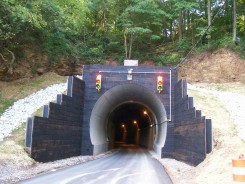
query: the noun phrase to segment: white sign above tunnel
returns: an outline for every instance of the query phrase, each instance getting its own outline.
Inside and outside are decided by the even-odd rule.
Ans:
[[[124,60],[124,66],[138,66],[138,60]]]

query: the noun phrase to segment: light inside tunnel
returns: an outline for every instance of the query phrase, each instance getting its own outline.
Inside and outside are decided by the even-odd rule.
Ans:
[[[135,144],[152,149],[153,139],[152,140],[153,134],[152,136],[153,130],[151,129],[156,127],[151,126],[153,125],[155,121],[153,117],[151,117],[147,112],[150,110],[146,110],[146,107],[140,104],[136,103],[127,103],[123,104],[118,107],[110,114],[109,121],[112,125],[108,125],[109,129],[108,139],[109,139],[112,148],[113,147],[118,147],[122,144]],[[142,141],[143,136],[147,138],[148,142],[146,143]]]
[[[129,83],[114,87],[104,93],[97,101],[92,111],[90,118],[90,135],[91,141],[94,147],[92,152],[96,154],[106,151],[115,146],[114,142],[119,142],[123,140],[126,143],[131,143],[140,145],[153,150],[160,154],[165,143],[167,130],[167,117],[164,105],[154,92],[138,84]],[[138,128],[134,123],[135,120],[137,122]]]

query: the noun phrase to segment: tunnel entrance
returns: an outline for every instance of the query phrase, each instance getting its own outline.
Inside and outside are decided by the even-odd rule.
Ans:
[[[123,146],[126,144],[133,144],[144,147],[149,149],[153,149],[153,141],[156,135],[156,126],[155,119],[153,115],[148,108],[141,104],[129,102],[118,106],[115,110],[113,110],[109,117],[108,127],[109,143],[109,148],[115,148]]]
[[[96,103],[92,111],[90,119],[90,136],[93,147],[93,154],[97,154],[119,146],[123,143],[134,144],[145,147],[149,149],[153,149],[156,153],[161,154],[161,151],[165,143],[167,131],[167,115],[163,104],[156,94],[152,91],[138,84],[129,83],[127,84],[119,85],[110,89],[101,96]]]

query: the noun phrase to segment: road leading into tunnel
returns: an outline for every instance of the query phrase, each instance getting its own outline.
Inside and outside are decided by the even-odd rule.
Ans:
[[[124,149],[120,149],[119,151],[115,152],[109,156],[74,166],[36,177],[35,178],[19,182],[19,184],[41,184],[45,183],[52,184],[98,184],[98,183],[103,184],[172,184],[171,180],[165,171],[162,165],[155,159],[151,156],[147,150],[133,146],[128,146]]]

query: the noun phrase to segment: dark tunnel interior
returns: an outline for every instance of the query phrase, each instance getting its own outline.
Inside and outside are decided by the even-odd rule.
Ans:
[[[148,109],[144,106],[140,104],[136,103],[126,103],[119,106],[114,110],[112,112],[110,115],[109,120],[110,124],[110,133],[107,135],[110,135],[110,139],[109,137],[111,148],[115,148],[125,146],[125,144],[134,144],[151,149],[152,149],[153,141],[153,129],[154,119],[152,115]]]

